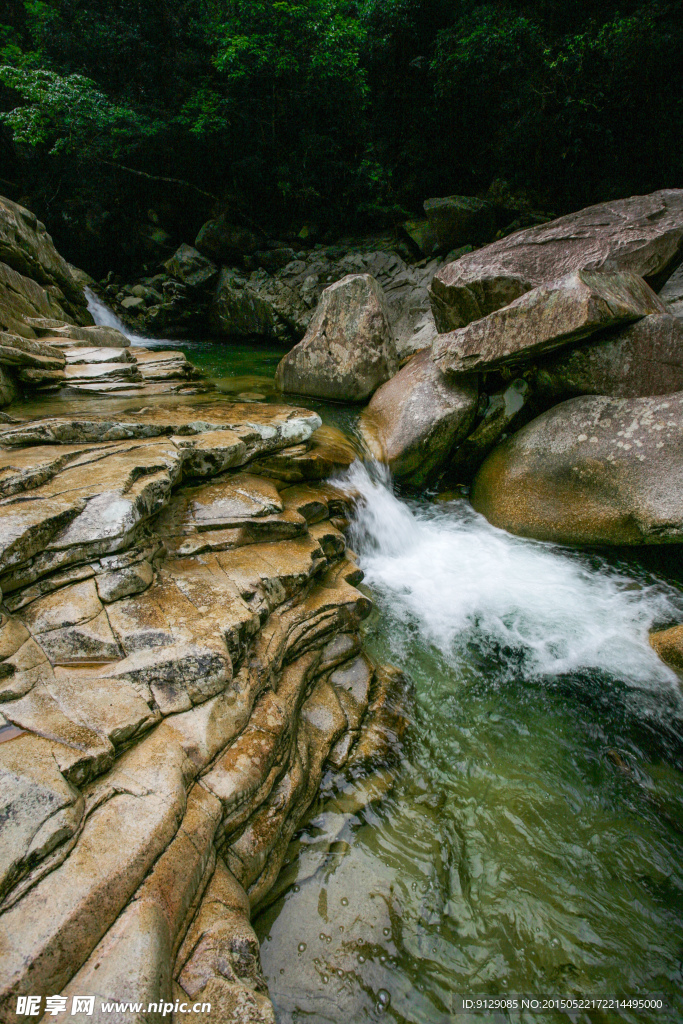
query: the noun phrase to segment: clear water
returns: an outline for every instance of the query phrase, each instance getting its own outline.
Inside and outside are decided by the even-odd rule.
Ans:
[[[383,479],[355,466],[348,482],[365,497],[352,537],[377,607],[366,637],[375,656],[402,666],[412,679],[411,720],[399,770],[387,795],[385,781],[328,775],[319,805],[290,848],[288,863],[270,904],[257,919],[264,966],[280,1024],[388,1020],[428,1023],[458,1020],[459,997],[507,996],[511,993],[579,997],[663,993],[671,1008],[665,1013],[574,1013],[571,1020],[682,1020],[683,1012],[683,695],[677,677],[659,661],[646,641],[650,627],[681,620],[683,601],[678,589],[634,568],[510,536],[489,526],[466,502],[400,501]],[[485,1014],[479,1019],[562,1020],[558,1013],[523,1015],[513,1010],[505,1016]]]
[[[683,621],[683,593],[665,577],[672,571],[672,550],[647,559],[659,572],[645,570],[641,555],[618,561],[516,538],[490,527],[464,500],[400,499],[384,475],[355,466],[345,482],[364,497],[352,538],[377,608],[366,627],[366,645],[378,659],[402,666],[411,681],[408,728],[398,765],[364,779],[329,774],[309,820],[296,836],[277,884],[254,924],[262,941],[262,960],[280,1024],[342,1024],[387,1020],[434,1024],[463,1020],[683,1021],[683,693],[679,679],[656,658],[646,639],[651,628]],[[181,345],[227,398],[249,393],[254,401],[282,401],[272,382],[281,348],[207,341]],[[557,997],[664,996],[667,1011],[487,1012],[464,1018],[458,1012],[460,998],[522,994]],[[351,432],[357,409],[307,401],[329,421]],[[92,310],[97,321],[125,329],[105,307]],[[177,346],[133,337],[134,344]]]

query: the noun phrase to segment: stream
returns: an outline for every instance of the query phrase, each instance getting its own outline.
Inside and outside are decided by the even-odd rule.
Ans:
[[[366,648],[376,658],[401,667],[410,681],[409,722],[397,766],[365,779],[328,772],[316,805],[291,844],[281,876],[254,922],[262,947],[263,966],[280,1024],[347,1024],[382,1020],[435,1024],[457,1021],[683,1021],[683,690],[677,676],[658,659],[648,644],[648,630],[683,621],[683,593],[665,557],[656,572],[637,554],[582,552],[514,537],[487,524],[460,494],[401,496],[383,469],[356,463],[339,483],[362,495],[350,536],[376,609],[366,625]],[[245,394],[276,401],[272,375],[282,352],[276,346],[182,343],[183,351],[230,397]],[[580,998],[660,996],[668,1010],[487,1010],[469,1018],[459,1015],[461,998],[514,1000],[522,996]],[[356,410],[305,401],[333,424],[351,432]],[[97,309],[95,319],[122,328]]]

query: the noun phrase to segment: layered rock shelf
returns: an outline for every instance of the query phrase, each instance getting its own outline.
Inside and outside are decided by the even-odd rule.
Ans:
[[[356,457],[347,441],[305,408],[220,401],[181,352],[141,348],[116,329],[91,324],[78,275],[58,256],[43,226],[22,208],[7,202],[0,214],[0,401],[6,408],[0,420],[0,1020],[15,1021],[19,996],[95,995],[95,1011],[71,1014],[72,1020],[180,1021],[161,1007],[178,1003],[210,1007],[194,1020],[274,1022],[251,920],[277,879],[290,840],[317,795],[325,772],[370,776],[394,754],[403,728],[404,680],[396,670],[374,664],[363,650],[360,629],[372,606],[357,586],[363,577],[344,538],[353,499],[326,480]],[[142,1004],[119,1018],[100,1009],[109,998]],[[30,416],[20,397],[37,401],[44,417]]]
[[[290,838],[315,796],[325,770],[366,771],[384,758],[403,727],[397,704],[404,684],[398,673],[373,664],[362,650],[359,628],[372,603],[355,587],[362,577],[342,532],[350,513],[348,496],[319,478],[353,457],[315,437],[321,423],[315,413],[279,406],[181,404],[121,417],[58,417],[3,425],[0,437],[0,575],[4,604],[0,635],[0,754],[5,810],[0,913],[1,1006],[4,1019],[12,1020],[18,994],[89,993],[144,1002],[208,1002],[214,1019],[273,1021],[249,916],[274,884]]]

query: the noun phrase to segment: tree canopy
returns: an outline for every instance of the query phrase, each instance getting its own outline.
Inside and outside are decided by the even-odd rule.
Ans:
[[[135,251],[125,219],[145,217],[150,206],[172,238],[187,237],[210,213],[229,208],[273,234],[300,227],[307,219],[330,231],[389,224],[419,210],[424,197],[457,193],[483,195],[497,178],[557,211],[615,196],[680,184],[683,158],[683,0],[574,0],[505,0],[487,4],[472,0],[108,0],[7,0],[0,18],[0,189],[26,199],[59,231],[76,233],[84,246],[104,233],[110,244]]]

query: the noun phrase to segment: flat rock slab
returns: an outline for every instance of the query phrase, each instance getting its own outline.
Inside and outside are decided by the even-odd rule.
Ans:
[[[584,397],[569,400],[544,413],[491,452],[474,479],[471,503],[494,525],[523,536],[563,543],[591,545],[607,544],[622,545],[680,543],[683,539],[683,392],[668,396],[627,399]]]
[[[18,424],[0,425],[0,445],[25,447],[34,444],[38,445],[150,438],[171,435],[190,436],[212,431],[233,429],[251,445],[273,450],[307,441],[321,424],[320,416],[309,410],[285,406],[248,403],[209,403],[205,405],[177,405],[173,407],[144,408],[137,412],[130,412],[115,418],[102,415],[77,418],[55,417]]]
[[[64,354],[67,364],[72,365],[102,363],[132,363],[136,361],[128,349],[108,347],[95,347],[83,344],[79,345],[67,345],[63,344],[60,349]]]
[[[462,327],[512,302],[527,291],[579,270],[629,272],[644,277],[657,292],[680,262],[683,254],[683,189],[666,189],[652,194],[599,204],[550,222],[517,232],[442,267],[433,278],[429,294],[438,331],[445,332]]]
[[[433,360],[444,374],[459,374],[527,362],[544,353],[576,342],[600,330],[629,323],[652,313],[665,313],[665,307],[641,277],[628,273],[598,273],[579,271],[550,284],[533,289],[503,308],[458,330],[439,336],[433,348]]]

